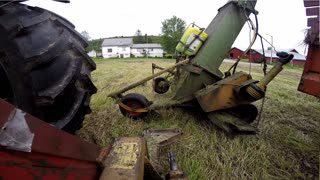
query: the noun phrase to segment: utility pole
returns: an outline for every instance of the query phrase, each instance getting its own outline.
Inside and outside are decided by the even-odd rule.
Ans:
[[[271,50],[270,48],[271,51],[270,64],[272,64],[273,48],[273,36],[269,34],[265,34],[271,37]]]
[[[149,51],[148,46],[148,39],[147,34],[145,34],[147,46],[146,56],[148,60],[148,55]]]

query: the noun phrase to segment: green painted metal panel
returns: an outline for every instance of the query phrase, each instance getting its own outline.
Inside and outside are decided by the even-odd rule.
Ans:
[[[207,40],[196,56],[193,60],[193,65],[200,67],[204,69],[200,74],[196,74],[191,72],[186,72],[185,78],[181,78],[179,84],[177,88],[176,93],[173,99],[184,99],[189,100],[192,95],[198,90],[204,87],[208,83],[213,83],[221,79],[223,75],[219,69],[220,66],[241,30],[247,19],[246,14],[249,15],[250,13],[246,8],[252,9],[252,5],[254,7],[257,2],[253,0],[249,1],[245,0],[240,0],[239,2],[233,1],[227,3],[227,4],[220,8],[218,13],[209,25],[205,31],[209,36]]]
[[[236,39],[247,19],[245,14],[250,14],[242,7],[232,2],[228,4],[219,9],[219,12],[209,25],[205,31],[209,36],[206,42],[200,50],[196,56],[194,60],[194,64],[196,64],[201,67],[218,76],[222,76],[221,71],[220,73],[219,68],[222,62],[231,48],[232,45]],[[250,2],[247,3],[248,9],[251,5]],[[251,1],[254,6],[255,2]],[[245,3],[242,1],[238,3]]]

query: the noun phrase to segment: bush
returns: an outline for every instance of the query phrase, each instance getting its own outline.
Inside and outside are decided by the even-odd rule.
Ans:
[[[165,53],[164,58],[171,59],[176,59],[177,56],[174,54],[166,54]]]

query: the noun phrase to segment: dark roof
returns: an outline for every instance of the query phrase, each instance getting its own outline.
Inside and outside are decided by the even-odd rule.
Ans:
[[[230,49],[238,49],[243,52],[248,48],[240,47],[233,47]]]
[[[131,38],[106,38],[108,39],[104,39],[102,43],[102,46],[131,46],[133,43],[133,39]]]
[[[163,47],[159,44],[134,44],[133,43],[132,48],[161,48]]]

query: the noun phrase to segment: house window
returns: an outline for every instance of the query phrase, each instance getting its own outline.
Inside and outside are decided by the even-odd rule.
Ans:
[[[107,49],[108,53],[111,53],[112,51],[111,47],[110,49]]]
[[[123,46],[122,51],[126,51],[126,48],[124,47]]]
[[[153,48],[151,48],[150,51],[153,51]]]

